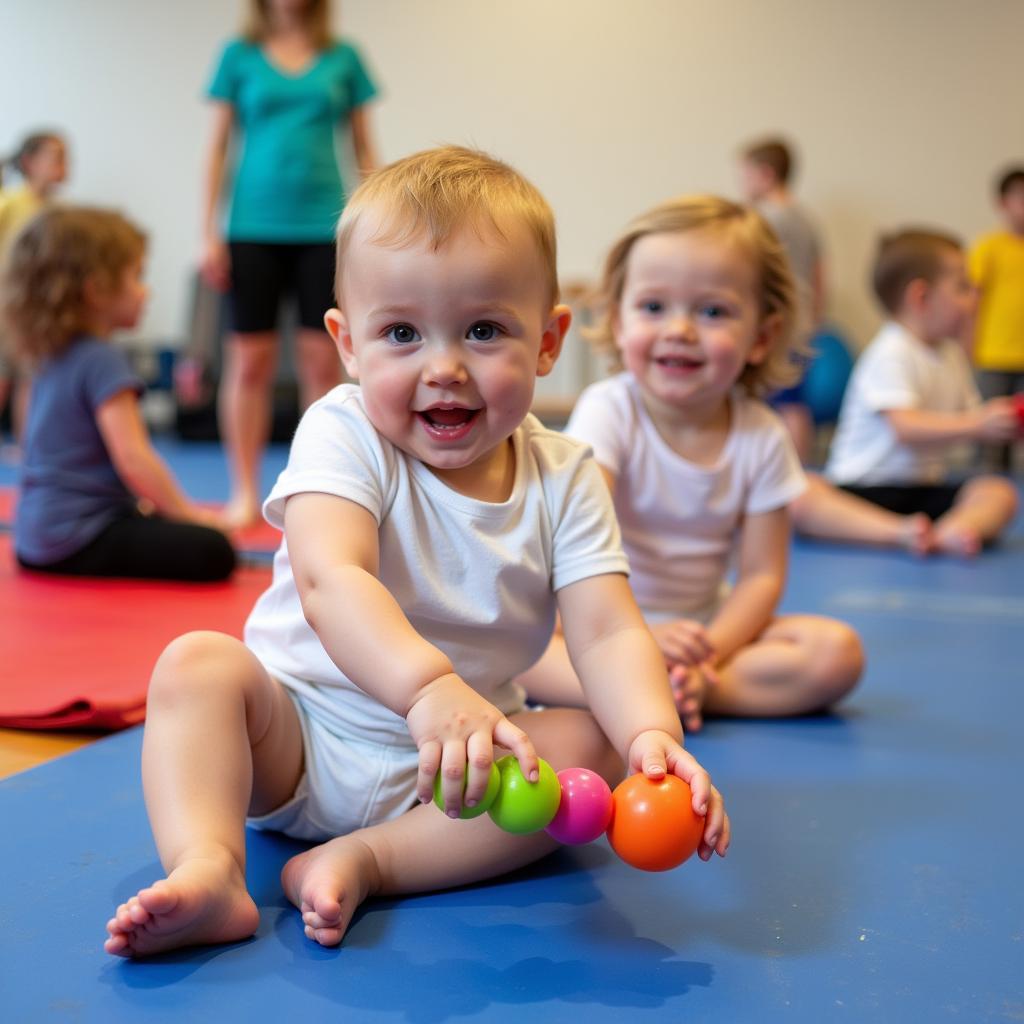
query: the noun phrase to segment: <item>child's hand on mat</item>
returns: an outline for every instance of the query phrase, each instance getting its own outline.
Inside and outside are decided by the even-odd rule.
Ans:
[[[698,665],[713,656],[714,650],[704,625],[694,620],[679,619],[651,626],[651,630],[668,665],[680,664],[688,666]]]
[[[187,508],[182,518],[189,522],[226,532],[234,528],[226,514],[224,509],[206,507],[192,504]]]
[[[484,796],[496,745],[508,749],[515,755],[525,778],[534,781],[540,776],[536,752],[527,734],[453,672],[434,680],[420,691],[406,716],[409,731],[419,750],[417,795],[424,804],[433,798],[434,781],[439,769],[442,773],[441,788],[445,811],[450,816],[457,817],[463,805],[474,806]]]
[[[706,861],[716,852],[724,857],[730,842],[731,827],[721,795],[711,782],[707,773],[693,757],[668,733],[658,730],[650,730],[637,735],[630,748],[627,763],[629,773],[642,772],[649,778],[657,780],[669,773],[674,774],[689,785],[692,795],[692,807],[695,813],[705,817],[705,829],[698,851],[700,858]]]

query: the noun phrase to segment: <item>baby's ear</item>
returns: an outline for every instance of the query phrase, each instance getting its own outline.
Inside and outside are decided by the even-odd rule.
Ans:
[[[358,367],[347,319],[340,309],[332,308],[327,311],[324,316],[325,327],[334,342],[346,372],[352,380],[358,380]]]
[[[751,365],[760,365],[770,355],[778,341],[783,327],[783,321],[781,315],[777,313],[772,313],[763,318],[760,325],[758,335],[747,358],[747,363]]]
[[[558,305],[552,309],[545,326],[541,341],[537,365],[537,376],[545,376],[550,373],[560,353],[565,336],[571,323],[572,315],[570,308],[565,305]]]

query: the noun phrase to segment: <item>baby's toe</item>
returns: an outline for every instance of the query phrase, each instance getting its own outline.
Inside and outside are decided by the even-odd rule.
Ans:
[[[125,956],[130,955],[127,937],[122,933],[108,937],[104,943],[104,949],[107,954]]]
[[[323,946],[329,947],[339,945],[343,934],[340,928],[315,928],[308,926],[305,929],[305,933],[308,938]]]

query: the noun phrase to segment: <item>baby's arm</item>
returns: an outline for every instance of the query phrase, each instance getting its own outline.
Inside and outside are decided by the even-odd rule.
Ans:
[[[713,647],[715,663],[720,665],[762,633],[771,620],[783,592],[787,567],[790,528],[788,508],[784,508],[745,517],[740,529],[736,584],[708,628],[708,636]]]
[[[941,412],[916,408],[887,410],[884,414],[899,442],[911,446],[940,446],[967,440],[996,442],[1013,440],[1017,435],[1018,425],[1013,400],[1009,398],[995,398],[973,409],[960,412]]]
[[[395,598],[379,580],[379,536],[377,520],[360,504],[324,493],[301,493],[289,498],[285,506],[285,529],[290,559],[304,614],[330,657],[354,683],[385,706],[405,718],[419,750],[417,794],[424,803],[432,799],[434,777],[441,768],[445,811],[456,817],[463,803],[462,783],[469,763],[464,802],[471,806],[483,796],[488,781],[495,743],[514,752],[526,777],[534,780],[540,775],[535,751],[526,734],[457,675],[448,657],[414,630]]]
[[[134,391],[127,389],[117,393],[96,408],[96,423],[115,469],[127,488],[137,497],[150,503],[157,512],[172,519],[220,527],[218,514],[192,503],[178,485],[172,473],[152,445]]]
[[[625,575],[607,574],[581,580],[559,590],[558,600],[568,652],[595,717],[630,769],[656,779],[669,772],[685,780],[692,789],[694,811],[706,816],[705,831],[699,854],[705,861],[715,851],[724,856],[729,840],[729,825],[720,796],[703,769],[682,746],[682,728],[668,684],[663,657],[634,600]]]

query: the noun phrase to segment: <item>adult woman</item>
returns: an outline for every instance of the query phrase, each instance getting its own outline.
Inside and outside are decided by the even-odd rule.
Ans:
[[[280,299],[292,291],[298,300],[299,314],[295,359],[303,408],[340,381],[339,360],[322,323],[322,315],[333,303],[333,229],[346,197],[336,155],[336,132],[348,126],[359,173],[368,173],[376,164],[365,106],[376,90],[354,46],[329,35],[329,0],[250,0],[250,19],[242,36],[227,43],[208,91],[214,109],[203,201],[204,252],[201,266],[208,283],[230,291],[234,328],[226,342],[219,398],[220,424],[232,478],[230,520],[241,523],[258,517],[260,457],[268,435],[278,348],[277,324]],[[230,209],[225,230],[218,212],[230,144],[237,135],[242,145],[232,183]]]

